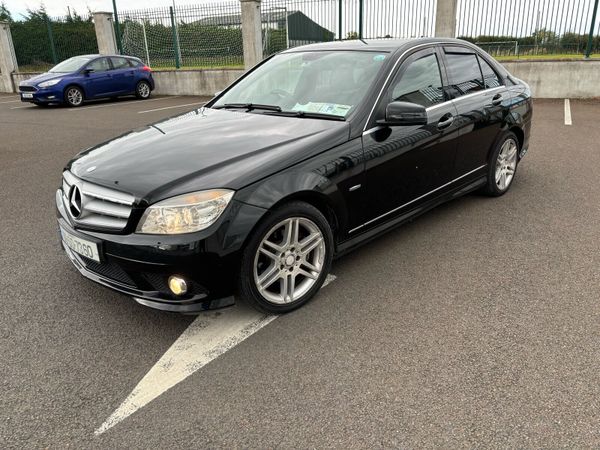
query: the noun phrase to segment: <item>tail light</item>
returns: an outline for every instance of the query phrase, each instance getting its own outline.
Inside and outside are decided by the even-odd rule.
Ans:
[[[151,72],[151,70],[149,66],[145,65],[141,68],[142,71]]]

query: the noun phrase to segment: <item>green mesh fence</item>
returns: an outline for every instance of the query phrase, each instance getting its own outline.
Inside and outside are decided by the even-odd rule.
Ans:
[[[10,27],[16,58],[20,72],[34,72],[45,71],[60,62],[73,56],[98,53],[95,31],[91,16],[78,16],[50,17],[38,14],[32,14],[24,20],[11,22]]]
[[[196,5],[125,11],[119,11],[122,47],[123,53],[138,57],[154,68],[177,68],[181,67],[192,68],[227,68],[243,66],[243,50],[239,1],[229,3]]]

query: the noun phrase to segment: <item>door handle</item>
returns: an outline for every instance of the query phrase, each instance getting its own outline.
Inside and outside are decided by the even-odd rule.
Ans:
[[[450,113],[444,115],[439,121],[436,127],[440,130],[446,128],[452,124],[454,120],[454,116],[450,115]]]
[[[500,94],[496,94],[492,99],[492,104],[493,106],[497,106],[501,104],[502,102],[502,95]]]

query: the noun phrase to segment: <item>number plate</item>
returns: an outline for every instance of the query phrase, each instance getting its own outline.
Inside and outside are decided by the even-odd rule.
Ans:
[[[85,257],[93,260],[100,263],[100,259],[98,249],[98,245],[95,243],[75,236],[65,231],[64,229],[60,228],[61,235],[63,240],[64,244],[68,247],[73,251]]]
[[[22,98],[31,99],[33,98],[33,94],[31,93],[22,93]]]

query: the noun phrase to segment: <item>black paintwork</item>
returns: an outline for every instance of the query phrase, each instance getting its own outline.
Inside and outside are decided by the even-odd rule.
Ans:
[[[120,291],[144,299],[144,304],[162,309],[188,312],[231,303],[241,249],[255,226],[270,209],[289,199],[304,199],[321,209],[332,222],[338,255],[392,227],[450,199],[478,188],[484,183],[489,152],[504,131],[513,130],[521,141],[521,156],[527,151],[532,112],[530,90],[526,84],[509,75],[504,68],[476,47],[463,41],[448,39],[413,39],[409,40],[357,41],[323,43],[292,49],[287,52],[323,50],[388,52],[390,56],[362,102],[344,121],[279,116],[210,108],[218,96],[204,107],[129,133],[80,153],[65,167],[82,179],[133,194],[136,198],[135,210],[126,229],[118,234],[76,227],[62,207],[58,205],[61,226],[101,242],[105,261],[122,267],[136,282],[136,292],[86,269],[80,262],[78,269],[86,276]],[[423,125],[381,126],[389,100],[384,89],[414,52],[436,52],[440,63],[444,62],[444,45],[479,54],[493,67],[503,86],[452,99],[427,110],[427,123]],[[136,224],[147,205],[180,194],[213,188],[228,188],[236,191],[233,201],[215,224],[202,232],[175,236],[157,236],[134,234]],[[163,279],[174,273],[183,274],[198,285],[195,294],[179,300],[145,282],[147,272]],[[442,81],[446,87],[451,82],[442,66]],[[91,174],[86,171],[91,166],[97,167]]]

